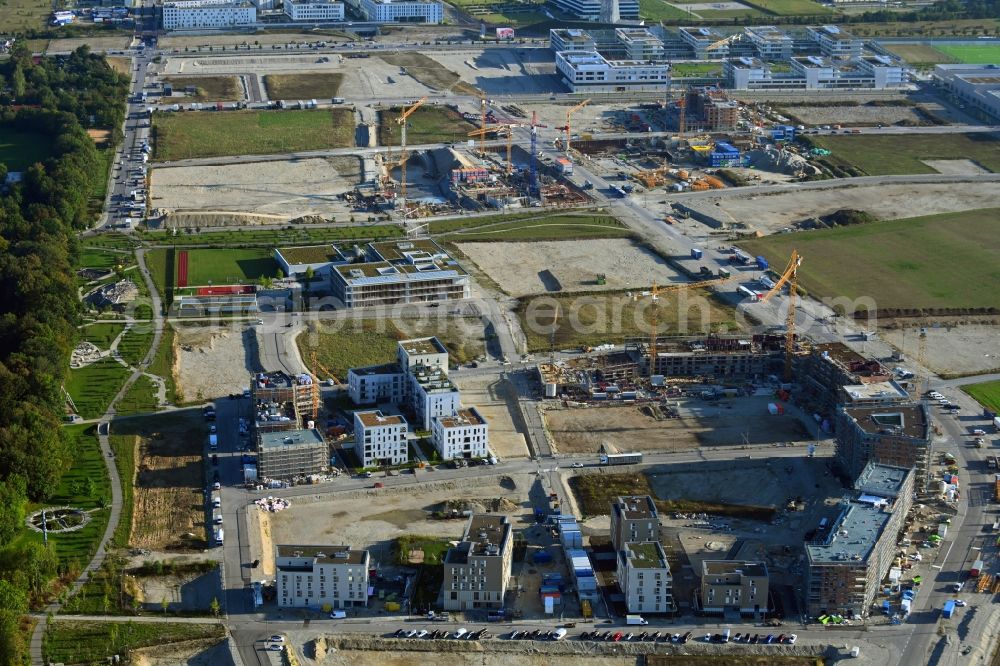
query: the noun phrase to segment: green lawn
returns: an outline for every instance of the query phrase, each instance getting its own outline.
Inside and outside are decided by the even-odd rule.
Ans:
[[[941,45],[936,47],[938,50],[962,63],[973,64],[1000,64],[1000,45],[994,44],[965,44],[963,45]]]
[[[241,85],[236,76],[206,76],[188,77],[170,76],[163,78],[165,82],[171,83],[175,94],[182,93],[189,87],[194,87],[196,91],[195,95],[187,94],[181,100],[223,102],[243,101],[244,97]]]
[[[115,454],[115,462],[122,485],[122,509],[120,519],[112,538],[112,546],[123,548],[128,545],[131,529],[134,498],[134,483],[136,472],[136,437],[132,435],[116,435],[112,427],[112,433],[109,438],[110,445]]]
[[[748,4],[770,14],[781,16],[802,15],[816,15],[831,14],[833,10],[810,0],[740,0]]]
[[[346,109],[328,109],[324,110],[287,110],[241,111],[206,113],[159,113],[154,116],[153,123],[156,159],[162,161],[228,155],[266,154],[353,146],[355,128],[352,112]]]
[[[997,381],[987,382],[963,386],[962,390],[967,393],[986,408],[996,413],[1000,414],[1000,380]]]
[[[478,128],[477,126],[463,119],[460,113],[445,107],[421,106],[407,119],[407,144],[413,145],[448,142],[465,142],[468,138],[467,133]],[[401,128],[397,122],[400,108],[379,111],[379,145],[389,145],[398,146],[401,142]]]
[[[691,77],[704,77],[721,76],[723,71],[723,67],[721,63],[709,62],[680,62],[671,65],[671,76],[676,78]]]
[[[124,324],[119,322],[100,322],[88,325],[79,329],[81,341],[88,341],[94,344],[102,350],[107,351],[113,341],[124,328]]]
[[[928,159],[971,159],[984,168],[994,172],[1000,172],[1000,142],[997,135],[981,133],[975,134],[875,135],[810,137],[810,141],[833,152],[829,159],[856,166],[870,175],[938,173],[920,160]]]
[[[792,249],[796,247],[803,257],[799,282],[810,294],[819,297],[872,298],[879,309],[978,308],[1000,307],[1000,236],[996,233],[1000,220],[1000,209],[986,209],[866,224],[827,230],[777,235],[741,243],[741,247],[755,255],[764,254],[774,266],[784,266]]]
[[[10,171],[23,171],[33,164],[47,158],[51,152],[51,142],[48,136],[33,132],[26,132],[18,130],[12,127],[0,126],[0,163],[4,163]],[[0,17],[4,13],[0,11]]]
[[[230,244],[251,245],[255,244],[270,247],[281,245],[302,245],[338,241],[382,240],[403,237],[399,224],[360,224],[351,227],[318,228],[298,227],[291,230],[252,230],[205,232],[198,234],[186,234],[174,236],[168,232],[145,232],[140,235],[144,240],[153,245],[223,245]],[[358,216],[359,221],[368,219]]]
[[[146,375],[140,375],[119,402],[116,408],[117,415],[127,415],[152,412],[156,411],[158,404],[156,397],[156,386]]]
[[[83,246],[80,251],[79,259],[77,263],[78,267],[82,268],[105,269],[111,269],[120,264],[124,266],[130,265],[135,263],[134,259],[132,255],[109,251],[105,249],[97,247]]]
[[[173,375],[173,367],[175,359],[174,340],[175,332],[171,325],[167,324],[163,329],[160,345],[148,369],[149,372],[164,379],[166,386],[166,398],[169,403],[177,404],[183,400],[183,396],[178,394]]]
[[[739,19],[750,17],[762,17],[767,15],[763,12],[751,7],[745,9],[725,10],[699,10],[697,13],[700,18],[710,20]]]
[[[927,68],[937,64],[959,62],[955,58],[928,44],[896,44],[888,43],[884,45],[887,50],[903,59],[914,67]]]
[[[225,635],[225,628],[220,624],[156,623],[116,622],[97,622],[75,621],[57,618],[50,624],[45,636],[43,646],[45,657],[49,662],[62,662],[68,664],[106,663],[108,656],[126,653],[130,649],[202,639],[217,638],[221,641]]]
[[[669,4],[663,0],[639,0],[640,12],[640,16],[646,20],[655,21],[683,18],[692,18],[692,15],[687,11]]]
[[[309,73],[305,74],[285,74],[267,75],[262,78],[269,99],[276,100],[307,100],[315,98],[327,102],[338,93],[343,80],[343,73]]]
[[[608,216],[556,216],[536,220],[530,219],[499,223],[488,226],[479,226],[470,231],[457,231],[449,234],[442,239],[448,242],[479,241],[500,241],[561,240],[595,238],[611,238],[630,237],[633,232],[616,219]]]
[[[261,248],[242,249],[231,248],[227,249],[194,249],[188,251],[188,285],[226,284],[243,283],[257,280],[262,277],[275,277],[279,267],[270,250]]]
[[[130,371],[111,358],[104,358],[97,362],[82,368],[70,370],[65,387],[72,398],[79,414],[86,419],[96,418],[103,414],[112,399],[129,375]]]
[[[47,0],[6,0],[0,7],[0,24],[6,34],[22,33],[26,31],[36,31],[45,29],[47,19],[52,10],[52,3]]]
[[[119,353],[124,361],[133,367],[137,367],[145,357],[152,343],[153,333],[151,325],[144,323],[137,323],[125,333],[118,347]]]

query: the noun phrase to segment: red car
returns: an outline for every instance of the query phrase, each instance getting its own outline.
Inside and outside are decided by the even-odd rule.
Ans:
[[[614,634],[613,639],[614,642],[619,642],[621,641],[623,637],[623,633],[622,632],[618,632]]]

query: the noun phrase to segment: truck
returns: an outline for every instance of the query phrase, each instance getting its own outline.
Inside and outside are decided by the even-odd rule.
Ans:
[[[703,255],[702,249],[696,248],[692,248],[690,252],[691,258],[696,259],[701,259]]]
[[[758,269],[763,271],[768,270],[769,266],[767,259],[763,256],[756,256],[756,264]]]
[[[642,453],[624,453],[620,454],[600,454],[600,464],[610,466],[614,465],[637,464],[642,463]]]
[[[950,600],[945,603],[942,612],[942,617],[946,619],[953,617],[955,611],[956,605],[954,600]]]
[[[977,559],[970,568],[969,573],[970,577],[978,577],[983,569],[984,563],[982,559]]]
[[[330,100],[332,104],[341,104],[345,103],[345,98],[341,97],[334,97]]]
[[[649,623],[641,615],[635,614],[627,614],[626,617],[626,625],[633,626],[640,625],[646,625]]]

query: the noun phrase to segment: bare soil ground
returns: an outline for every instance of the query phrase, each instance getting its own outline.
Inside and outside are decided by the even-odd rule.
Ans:
[[[486,419],[489,425],[489,440],[491,449],[500,459],[527,457],[529,452],[523,435],[515,430],[508,405],[504,397],[504,390],[495,378],[470,378],[455,380],[461,392],[463,404],[475,406]]]
[[[204,459],[202,449],[207,430],[200,416],[192,410],[142,420],[138,433],[138,463],[130,544],[135,547],[156,550],[180,550],[205,547],[205,519],[202,489]]]
[[[89,37],[58,39],[50,41],[47,48],[47,52],[67,52],[72,51],[84,45],[89,47],[93,51],[123,50],[128,48],[131,41],[131,37],[123,34],[118,36],[100,37]]]
[[[163,645],[135,650],[131,653],[132,663],[136,666],[213,666],[231,663],[231,658],[226,641],[209,640],[194,641],[178,644]]]
[[[329,35],[319,35],[307,32],[299,33],[290,33],[265,33],[249,35],[224,35],[216,34],[197,36],[180,36],[170,35],[164,36],[158,40],[158,46],[163,49],[178,48],[196,48],[200,45],[241,45],[245,43],[251,45],[259,44],[267,46],[274,44],[283,44],[292,42],[303,43],[313,43],[317,41],[325,41],[329,44],[350,41],[346,38]]]
[[[360,159],[349,157],[339,157],[273,162],[260,162],[214,166],[158,168],[152,171],[151,195],[153,208],[170,211],[234,211],[275,215],[285,220],[305,215],[349,215],[349,208],[335,196],[353,188],[360,180]]]
[[[555,74],[554,63],[550,56],[536,62],[532,55],[536,58],[540,55],[537,50],[499,49],[491,49],[482,51],[436,52],[427,54],[445,67],[459,75],[462,80],[481,89],[488,94],[496,95],[516,93],[545,93],[564,89]]]
[[[990,207],[1000,200],[1000,183],[987,182],[971,183],[857,186],[818,190],[806,190],[768,195],[701,197],[698,203],[711,205],[717,202],[722,209],[738,220],[746,220],[765,234],[773,233],[795,222],[811,217],[826,215],[845,208],[864,210],[882,219],[895,219]]]
[[[677,279],[678,274],[659,256],[627,239],[602,239],[604,240],[535,242],[459,243],[458,248],[511,296],[520,296],[540,293],[647,288],[655,281],[664,284]],[[606,274],[606,285],[597,285],[596,279],[598,273]]]
[[[880,337],[902,351],[909,358],[918,359],[920,328],[925,327],[927,334],[924,354],[926,367],[938,374],[971,374],[987,372],[1000,367],[1000,349],[997,345],[999,317],[975,319],[981,323],[945,323],[923,322],[902,328],[880,329]]]
[[[241,391],[248,383],[249,373],[257,370],[257,353],[254,333],[235,325],[231,327],[211,327],[179,326],[176,331],[177,365],[175,372],[177,386],[187,401],[206,400]],[[248,339],[252,340],[249,347],[246,343]]]
[[[808,432],[790,410],[779,416],[772,416],[766,411],[769,398],[754,397],[713,403],[691,401],[682,405],[680,418],[657,420],[642,413],[637,406],[550,409],[544,411],[545,423],[559,453],[597,453],[602,445],[621,451],[639,452],[691,450],[701,446],[734,445],[795,441],[808,437]]]
[[[793,106],[781,110],[784,115],[793,117],[803,124],[808,125],[840,124],[852,126],[861,125],[875,125],[880,123],[884,125],[890,125],[905,121],[915,123],[923,123],[927,120],[913,107],[905,106]]]
[[[921,160],[926,164],[942,174],[955,175],[972,175],[985,174],[990,172],[971,160],[963,159],[957,160]]]

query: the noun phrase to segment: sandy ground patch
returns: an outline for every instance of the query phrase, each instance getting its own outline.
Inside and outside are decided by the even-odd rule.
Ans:
[[[782,113],[792,116],[800,122],[807,125],[841,124],[852,126],[859,124],[864,125],[875,125],[880,123],[884,125],[890,125],[905,121],[923,123],[927,120],[912,107],[904,106],[861,106],[793,106],[782,109]]]
[[[443,501],[458,499],[487,499],[504,498],[518,506],[507,514],[516,526],[531,515],[526,500],[535,475],[522,474],[499,477],[480,477],[450,482],[441,487],[406,488],[397,493],[360,491],[349,497],[311,502],[301,499],[292,503],[290,508],[270,516],[273,543],[326,543],[347,544],[354,548],[371,549],[373,562],[392,563],[392,540],[407,534],[432,536],[453,539],[460,539],[466,522],[462,519],[429,520],[429,511],[438,509]],[[421,472],[424,479],[432,481],[434,472]],[[261,550],[254,548],[255,558]]]
[[[426,54],[460,76],[463,80],[480,88],[488,94],[531,93],[548,93],[554,90],[562,90],[563,86],[555,75],[554,60],[550,52],[540,53],[536,50],[506,49],[491,49],[475,52],[427,52]]]
[[[957,160],[921,160],[926,164],[940,173],[950,175],[974,175],[991,173],[972,160],[964,159]]]
[[[100,51],[123,50],[129,47],[131,40],[131,36],[121,35],[122,36],[71,38],[50,40],[46,51],[50,53],[57,52],[67,52],[72,51],[82,46],[87,46],[94,52]]]
[[[993,324],[943,325],[925,324],[927,333],[924,356],[927,367],[938,374],[971,374],[984,372],[1000,368],[1000,349],[997,345],[999,318],[993,318]],[[879,334],[883,339],[904,352],[907,357],[917,359],[919,351],[919,327],[913,326],[908,328],[894,329],[882,329]],[[983,318],[984,323],[990,318]]]
[[[307,215],[349,215],[349,209],[337,195],[350,190],[360,181],[360,161],[354,158],[318,158],[312,159],[213,166],[157,168],[152,171],[152,207],[171,211],[190,210],[235,211],[279,215],[286,219]]]
[[[748,222],[765,233],[772,233],[803,219],[829,214],[844,208],[865,210],[882,219],[896,219],[995,206],[1000,197],[1000,182],[907,185],[855,186],[821,190],[807,190],[762,196],[756,195],[745,197],[708,197],[699,199],[699,206],[710,206],[716,203],[736,219]]]
[[[784,415],[772,416],[766,412],[769,398],[755,397],[709,403],[692,400],[682,402],[680,417],[658,421],[642,413],[637,406],[547,409],[542,416],[559,453],[597,453],[602,445],[621,451],[635,452],[691,450],[700,446],[752,444],[795,441],[808,437],[808,433],[796,416],[796,410],[788,404]]]
[[[626,238],[582,241],[486,243],[459,243],[459,249],[512,296],[544,293],[619,289],[647,287],[655,280],[662,284],[672,281],[678,274],[660,257]],[[606,274],[606,285],[596,285],[596,276],[600,273]]]
[[[191,401],[211,399],[241,391],[248,383],[248,374],[258,370],[256,336],[252,330],[236,328],[179,326],[176,331],[177,359],[176,373],[178,390],[183,392],[185,400]]]
[[[174,645],[163,645],[135,650],[130,655],[135,666],[214,666],[232,663],[232,659],[225,640],[220,642],[216,639],[195,641]]]
[[[458,379],[454,380],[461,392],[463,404],[476,407],[489,423],[489,437],[490,449],[500,458],[527,457],[529,452],[523,435],[515,430],[508,405],[504,398],[504,390],[496,379],[477,377],[478,378]]]
[[[251,512],[251,518],[256,513],[256,520],[247,520],[250,529],[252,542],[256,539],[261,544],[261,548],[257,551],[261,562],[258,568],[263,577],[267,579],[273,578],[275,573],[274,550],[274,542],[272,536],[271,513],[254,507],[247,510]]]

